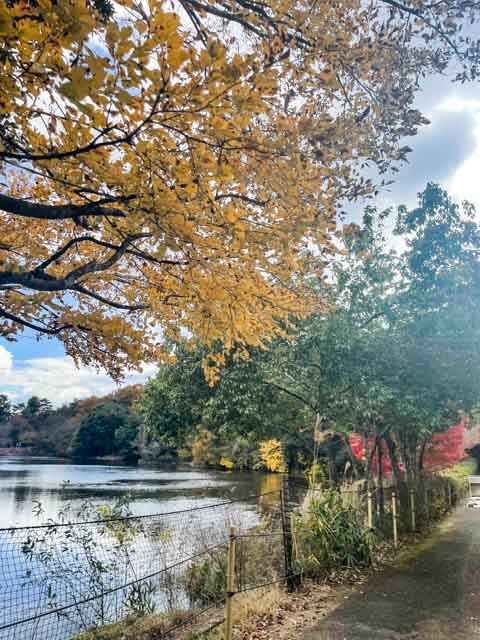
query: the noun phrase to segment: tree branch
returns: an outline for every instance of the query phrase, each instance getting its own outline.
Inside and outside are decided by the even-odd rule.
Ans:
[[[271,381],[264,381],[264,384],[270,385],[283,392],[298,400],[307,406],[311,409],[316,412],[317,411],[317,407],[309,401],[300,395]]]
[[[131,305],[118,303],[106,298],[101,295],[91,291],[87,289],[81,285],[76,285],[72,290],[88,296],[93,298],[105,304],[110,307],[121,310],[134,311],[145,310],[149,308],[149,305]]]
[[[105,199],[83,205],[66,204],[64,205],[47,205],[34,203],[27,200],[15,198],[0,193],[0,210],[16,215],[37,219],[54,220],[76,219],[85,216],[90,216],[103,217],[107,216],[116,217],[125,217],[125,213],[119,209],[110,207],[103,207],[104,204],[116,202],[125,202],[137,197],[132,195],[119,198]]]
[[[269,201],[258,200],[254,198],[247,196],[243,194],[229,193],[219,194],[214,197],[215,201],[218,201],[222,199],[226,199],[230,198],[233,199],[238,199],[250,204],[258,206],[265,206]]]
[[[31,329],[47,335],[58,335],[62,331],[73,328],[73,325],[63,325],[54,329],[49,329],[40,325],[37,325],[17,316],[12,314],[1,308],[0,309],[0,316]]]

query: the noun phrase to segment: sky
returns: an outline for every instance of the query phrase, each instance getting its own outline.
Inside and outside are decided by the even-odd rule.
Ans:
[[[395,183],[382,193],[378,202],[379,207],[403,204],[414,206],[417,194],[425,187],[427,181],[438,182],[448,190],[452,196],[459,200],[470,200],[480,213],[480,180],[477,173],[480,163],[480,84],[454,85],[449,79],[437,77],[426,82],[417,100],[419,106],[432,123],[415,137],[407,139],[406,143],[414,149],[409,161],[395,178]],[[37,340],[33,334],[25,333],[16,344],[0,340],[0,393],[7,393],[14,402],[21,402],[33,395],[48,398],[56,406],[79,398],[109,393],[117,386],[104,371],[97,372],[86,367],[76,368],[70,357],[66,356],[60,343],[55,340]],[[141,373],[127,373],[124,384],[143,382],[153,375],[155,367],[150,366]],[[360,216],[361,205],[350,208],[353,217]]]

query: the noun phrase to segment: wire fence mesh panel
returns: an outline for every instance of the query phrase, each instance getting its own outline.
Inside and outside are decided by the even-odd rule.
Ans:
[[[235,526],[240,535],[250,531],[267,532],[278,525],[278,491],[238,502],[231,500],[183,511],[145,516],[111,517],[101,520],[92,520],[87,517],[97,512],[85,505],[83,522],[75,522],[68,510],[60,514],[59,522],[32,527],[0,529],[0,640],[64,640],[84,630],[117,621],[128,616],[140,616],[152,613],[184,612],[185,622],[194,614],[221,601],[225,593],[223,565],[230,527]],[[205,567],[210,567],[207,577]]]
[[[406,485],[368,488],[364,485],[346,486],[337,491],[320,488],[301,488],[296,496],[288,487],[236,501],[231,499],[179,511],[143,516],[130,515],[125,504],[107,511],[87,502],[75,511],[67,507],[59,513],[58,521],[30,527],[0,529],[0,640],[66,640],[84,631],[128,618],[135,619],[155,613],[155,637],[162,638],[180,626],[188,625],[204,613],[216,609],[216,617],[224,615],[217,609],[236,594],[283,582],[290,590],[296,587],[298,577],[312,577],[336,567],[364,566],[371,563],[373,546],[379,541],[397,539],[398,535],[415,529],[412,523],[412,495],[418,523],[442,515],[453,500],[451,488],[441,477],[421,481],[413,490]],[[229,567],[232,561],[232,539],[235,543],[233,575]],[[228,588],[227,574],[233,578],[234,589]]]

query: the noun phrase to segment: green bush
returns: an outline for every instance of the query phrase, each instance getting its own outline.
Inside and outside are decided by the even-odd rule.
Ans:
[[[222,551],[214,555],[210,555],[190,565],[184,575],[184,582],[185,590],[193,605],[208,605],[220,600],[225,591],[226,580],[227,558],[227,553]]]
[[[341,495],[335,491],[327,491],[312,499],[307,512],[296,517],[294,521],[294,535],[296,560],[299,570],[308,576],[312,577],[337,567],[346,567],[367,566],[372,563],[373,536],[366,528],[363,521],[363,517],[356,507],[345,502]]]

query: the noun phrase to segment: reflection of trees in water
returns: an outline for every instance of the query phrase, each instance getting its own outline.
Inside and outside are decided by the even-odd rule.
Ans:
[[[33,503],[33,497],[32,495],[34,492],[38,494],[39,492],[38,490],[34,491],[32,487],[20,484],[16,484],[13,490],[13,496],[14,512],[19,513],[23,508],[23,504],[28,501]]]
[[[268,494],[266,495],[262,495],[260,505],[265,508],[271,508],[279,506],[279,496],[282,485],[283,476],[277,474],[270,474],[262,476],[258,494]]]

